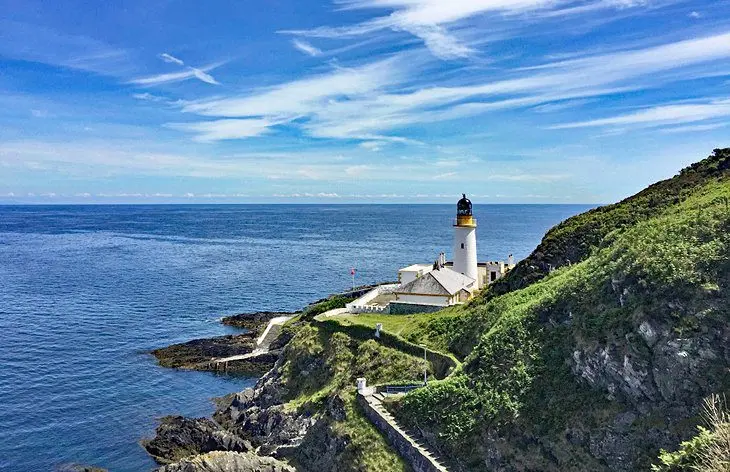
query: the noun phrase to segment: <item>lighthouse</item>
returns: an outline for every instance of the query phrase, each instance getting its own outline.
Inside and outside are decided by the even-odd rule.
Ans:
[[[479,283],[477,258],[476,235],[476,227],[477,223],[472,214],[472,203],[463,193],[461,198],[457,204],[457,216],[454,225],[453,254],[453,270],[470,278]]]

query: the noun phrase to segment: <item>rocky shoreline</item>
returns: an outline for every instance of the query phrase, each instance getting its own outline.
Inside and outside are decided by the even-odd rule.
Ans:
[[[141,440],[140,444],[161,466],[157,472],[213,472],[233,470],[242,471],[288,472],[296,470],[276,457],[278,448],[291,446],[309,425],[306,419],[292,417],[284,411],[278,396],[274,370],[279,355],[291,336],[281,332],[271,345],[269,351],[251,360],[231,362],[227,367],[227,373],[252,375],[263,375],[254,388],[215,399],[217,408],[212,418],[187,418],[180,416],[167,416],[161,419],[154,438]],[[257,339],[264,331],[270,320],[278,317],[297,315],[291,312],[257,312],[240,314],[221,318],[223,324],[247,330],[243,333],[209,338],[197,339],[151,351],[161,366],[197,370],[218,370],[210,363],[213,359],[250,353],[255,349]]]
[[[256,356],[248,359],[227,363],[222,367],[210,362],[216,359],[252,353],[256,347],[257,338],[262,334],[270,320],[283,316],[295,316],[297,312],[270,312],[244,313],[225,317],[220,320],[222,324],[245,330],[243,333],[207,338],[196,339],[162,348],[156,349],[151,352],[156,358],[159,365],[164,367],[206,371],[218,371],[224,369],[226,373],[231,374],[254,376],[261,376],[272,367],[278,355],[276,348],[268,353]]]

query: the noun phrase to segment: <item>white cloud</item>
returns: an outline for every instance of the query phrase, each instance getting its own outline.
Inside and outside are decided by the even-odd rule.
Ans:
[[[196,76],[193,70],[184,70],[178,72],[168,73],[132,79],[129,83],[137,85],[148,86],[158,85],[160,84],[177,82],[187,80]]]
[[[693,11],[687,15],[689,16],[689,17],[694,19],[698,19],[702,16],[699,12],[695,11]]]
[[[203,82],[214,85],[220,85],[218,81],[214,77],[202,70],[196,68],[190,67],[190,69],[193,73],[194,77]]]
[[[340,68],[331,73],[298,80],[259,91],[246,96],[196,102],[187,104],[183,107],[184,111],[209,116],[235,117],[272,115],[281,115],[294,116],[312,111],[312,109],[328,101],[333,97],[359,95],[382,89],[387,85],[395,83],[401,79],[392,60],[384,60],[356,68]]]
[[[659,132],[666,133],[673,134],[671,133],[698,132],[707,131],[725,127],[730,126],[730,122],[728,123],[717,123],[698,125],[678,126],[660,129]]]
[[[360,147],[374,152],[377,152],[381,150],[384,144],[383,142],[375,141],[364,141],[359,144]]]
[[[146,92],[144,93],[138,93],[132,94],[132,97],[139,100],[154,102],[165,102],[168,100],[164,97],[155,95]]]
[[[164,62],[171,63],[179,65],[184,65],[184,62],[180,59],[173,56],[167,53],[161,53],[158,57],[164,61]]]
[[[195,78],[203,82],[214,85],[219,85],[219,82],[207,72],[213,70],[223,64],[218,63],[210,65],[200,69],[188,66],[183,70],[177,72],[167,73],[150,76],[134,78],[127,83],[144,86],[153,86],[168,83],[178,82]]]
[[[568,0],[376,0],[341,0],[336,2],[347,9],[392,9],[390,15],[377,17],[358,24],[344,27],[321,27],[310,30],[284,31],[284,33],[315,37],[343,38],[369,34],[387,28],[398,31],[406,31],[421,39],[429,50],[437,57],[444,59],[460,58],[471,54],[475,51],[451,30],[447,29],[475,17],[492,14],[497,21],[513,15],[529,13],[536,15],[554,16],[583,13],[600,9],[612,8],[617,10],[646,5],[648,0],[588,0],[578,3]]]
[[[360,177],[366,174],[373,169],[368,165],[356,165],[354,166],[345,167],[344,172],[345,174],[352,177]]]
[[[181,124],[177,123],[167,125],[168,127],[196,133],[196,140],[206,142],[211,141],[246,138],[250,137],[259,136],[268,132],[270,127],[279,123],[265,119],[225,119],[213,121]]]
[[[631,113],[606,118],[555,125],[552,129],[567,129],[589,127],[612,126],[646,126],[667,125],[696,122],[714,118],[730,116],[730,100],[718,100],[707,103],[667,105],[657,106]]]
[[[712,36],[681,41],[640,49],[628,50],[549,63],[518,71],[513,77],[502,80],[488,80],[489,75],[468,85],[418,87],[413,85],[413,78],[419,76],[424,65],[417,56],[405,52],[392,58],[352,68],[340,69],[237,96],[183,103],[183,111],[211,117],[257,120],[261,127],[288,121],[311,137],[342,139],[358,139],[367,142],[415,142],[397,134],[409,126],[463,118],[498,110],[543,105],[538,111],[554,110],[569,106],[579,106],[590,98],[656,87],[663,83],[690,79],[716,73],[716,60],[730,58],[730,32]],[[258,133],[242,133],[240,137],[256,136],[264,132],[260,128]],[[209,133],[204,139],[216,140],[216,133]],[[221,139],[235,137],[223,132]],[[375,143],[362,146],[379,148]],[[211,131],[206,129],[190,131]]]
[[[295,38],[292,42],[293,46],[300,51],[310,56],[315,57],[322,55],[322,51],[321,50],[306,42]]]
[[[37,109],[31,109],[31,115],[36,118],[46,118],[50,116],[49,112],[47,110]]]

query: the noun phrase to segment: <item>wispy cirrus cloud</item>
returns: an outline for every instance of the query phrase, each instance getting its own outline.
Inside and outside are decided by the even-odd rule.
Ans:
[[[454,32],[454,26],[471,19],[492,15],[492,20],[524,14],[551,16],[575,15],[602,9],[624,9],[647,5],[646,0],[454,0],[450,1],[436,0],[340,0],[334,2],[344,9],[381,10],[390,9],[391,13],[385,16],[379,16],[354,25],[336,27],[324,26],[307,30],[290,30],[281,32],[303,36],[330,38],[344,38],[370,34],[386,29],[407,32],[421,39],[427,48],[437,57],[443,59],[456,59],[471,56],[475,51],[467,42]]]
[[[177,64],[178,65],[184,65],[184,63],[182,60],[175,57],[167,53],[162,53],[157,56],[164,61],[164,62]]]
[[[103,75],[117,77],[133,72],[136,68],[127,50],[86,36],[64,34],[49,28],[21,22],[0,19],[0,56],[21,60],[40,63]]]
[[[156,75],[136,78],[129,81],[128,83],[136,85],[149,86],[178,82],[195,78],[202,82],[214,85],[221,85],[211,74],[207,73],[222,65],[222,63],[212,64],[202,68],[198,68],[185,65],[184,61],[167,53],[162,53],[157,56],[164,62],[184,67],[184,70],[176,72],[160,74]]]
[[[324,53],[322,51],[309,43],[305,41],[297,39],[292,40],[292,45],[298,50],[309,56],[314,57],[320,56]]]
[[[166,125],[171,128],[196,133],[196,141],[206,142],[235,139],[240,139],[263,135],[271,131],[271,127],[282,122],[266,119],[253,119],[227,119],[203,122],[184,124],[175,123]]]
[[[730,99],[710,101],[706,103],[680,104],[675,104],[656,106],[630,113],[604,118],[556,125],[551,128],[555,129],[568,129],[590,127],[617,126],[656,126],[698,122],[718,118],[730,116]]]
[[[730,32],[716,35],[668,43],[647,48],[633,49],[553,62],[521,68],[503,80],[490,80],[493,76],[473,76],[470,85],[413,85],[426,62],[408,53],[353,68],[337,68],[325,73],[236,96],[187,103],[182,106],[183,111],[208,117],[256,120],[242,122],[244,131],[237,133],[231,128],[237,125],[231,121],[205,122],[198,128],[189,125],[187,130],[200,133],[199,139],[211,140],[262,135],[267,127],[286,122],[312,137],[384,142],[416,142],[398,131],[413,125],[443,122],[503,110],[552,104],[556,107],[579,106],[587,100],[623,92],[654,88],[666,83],[694,79],[717,73],[717,61],[730,59]],[[567,124],[558,126],[571,127],[598,126],[590,125]],[[257,128],[250,132],[248,126],[254,124]]]

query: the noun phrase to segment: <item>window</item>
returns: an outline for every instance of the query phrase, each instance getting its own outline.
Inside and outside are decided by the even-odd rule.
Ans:
[[[492,282],[496,280],[496,275],[498,274],[494,271],[491,271],[490,274],[490,281],[492,281]]]
[[[461,243],[461,249],[464,249],[465,245],[464,247],[464,243]]]

